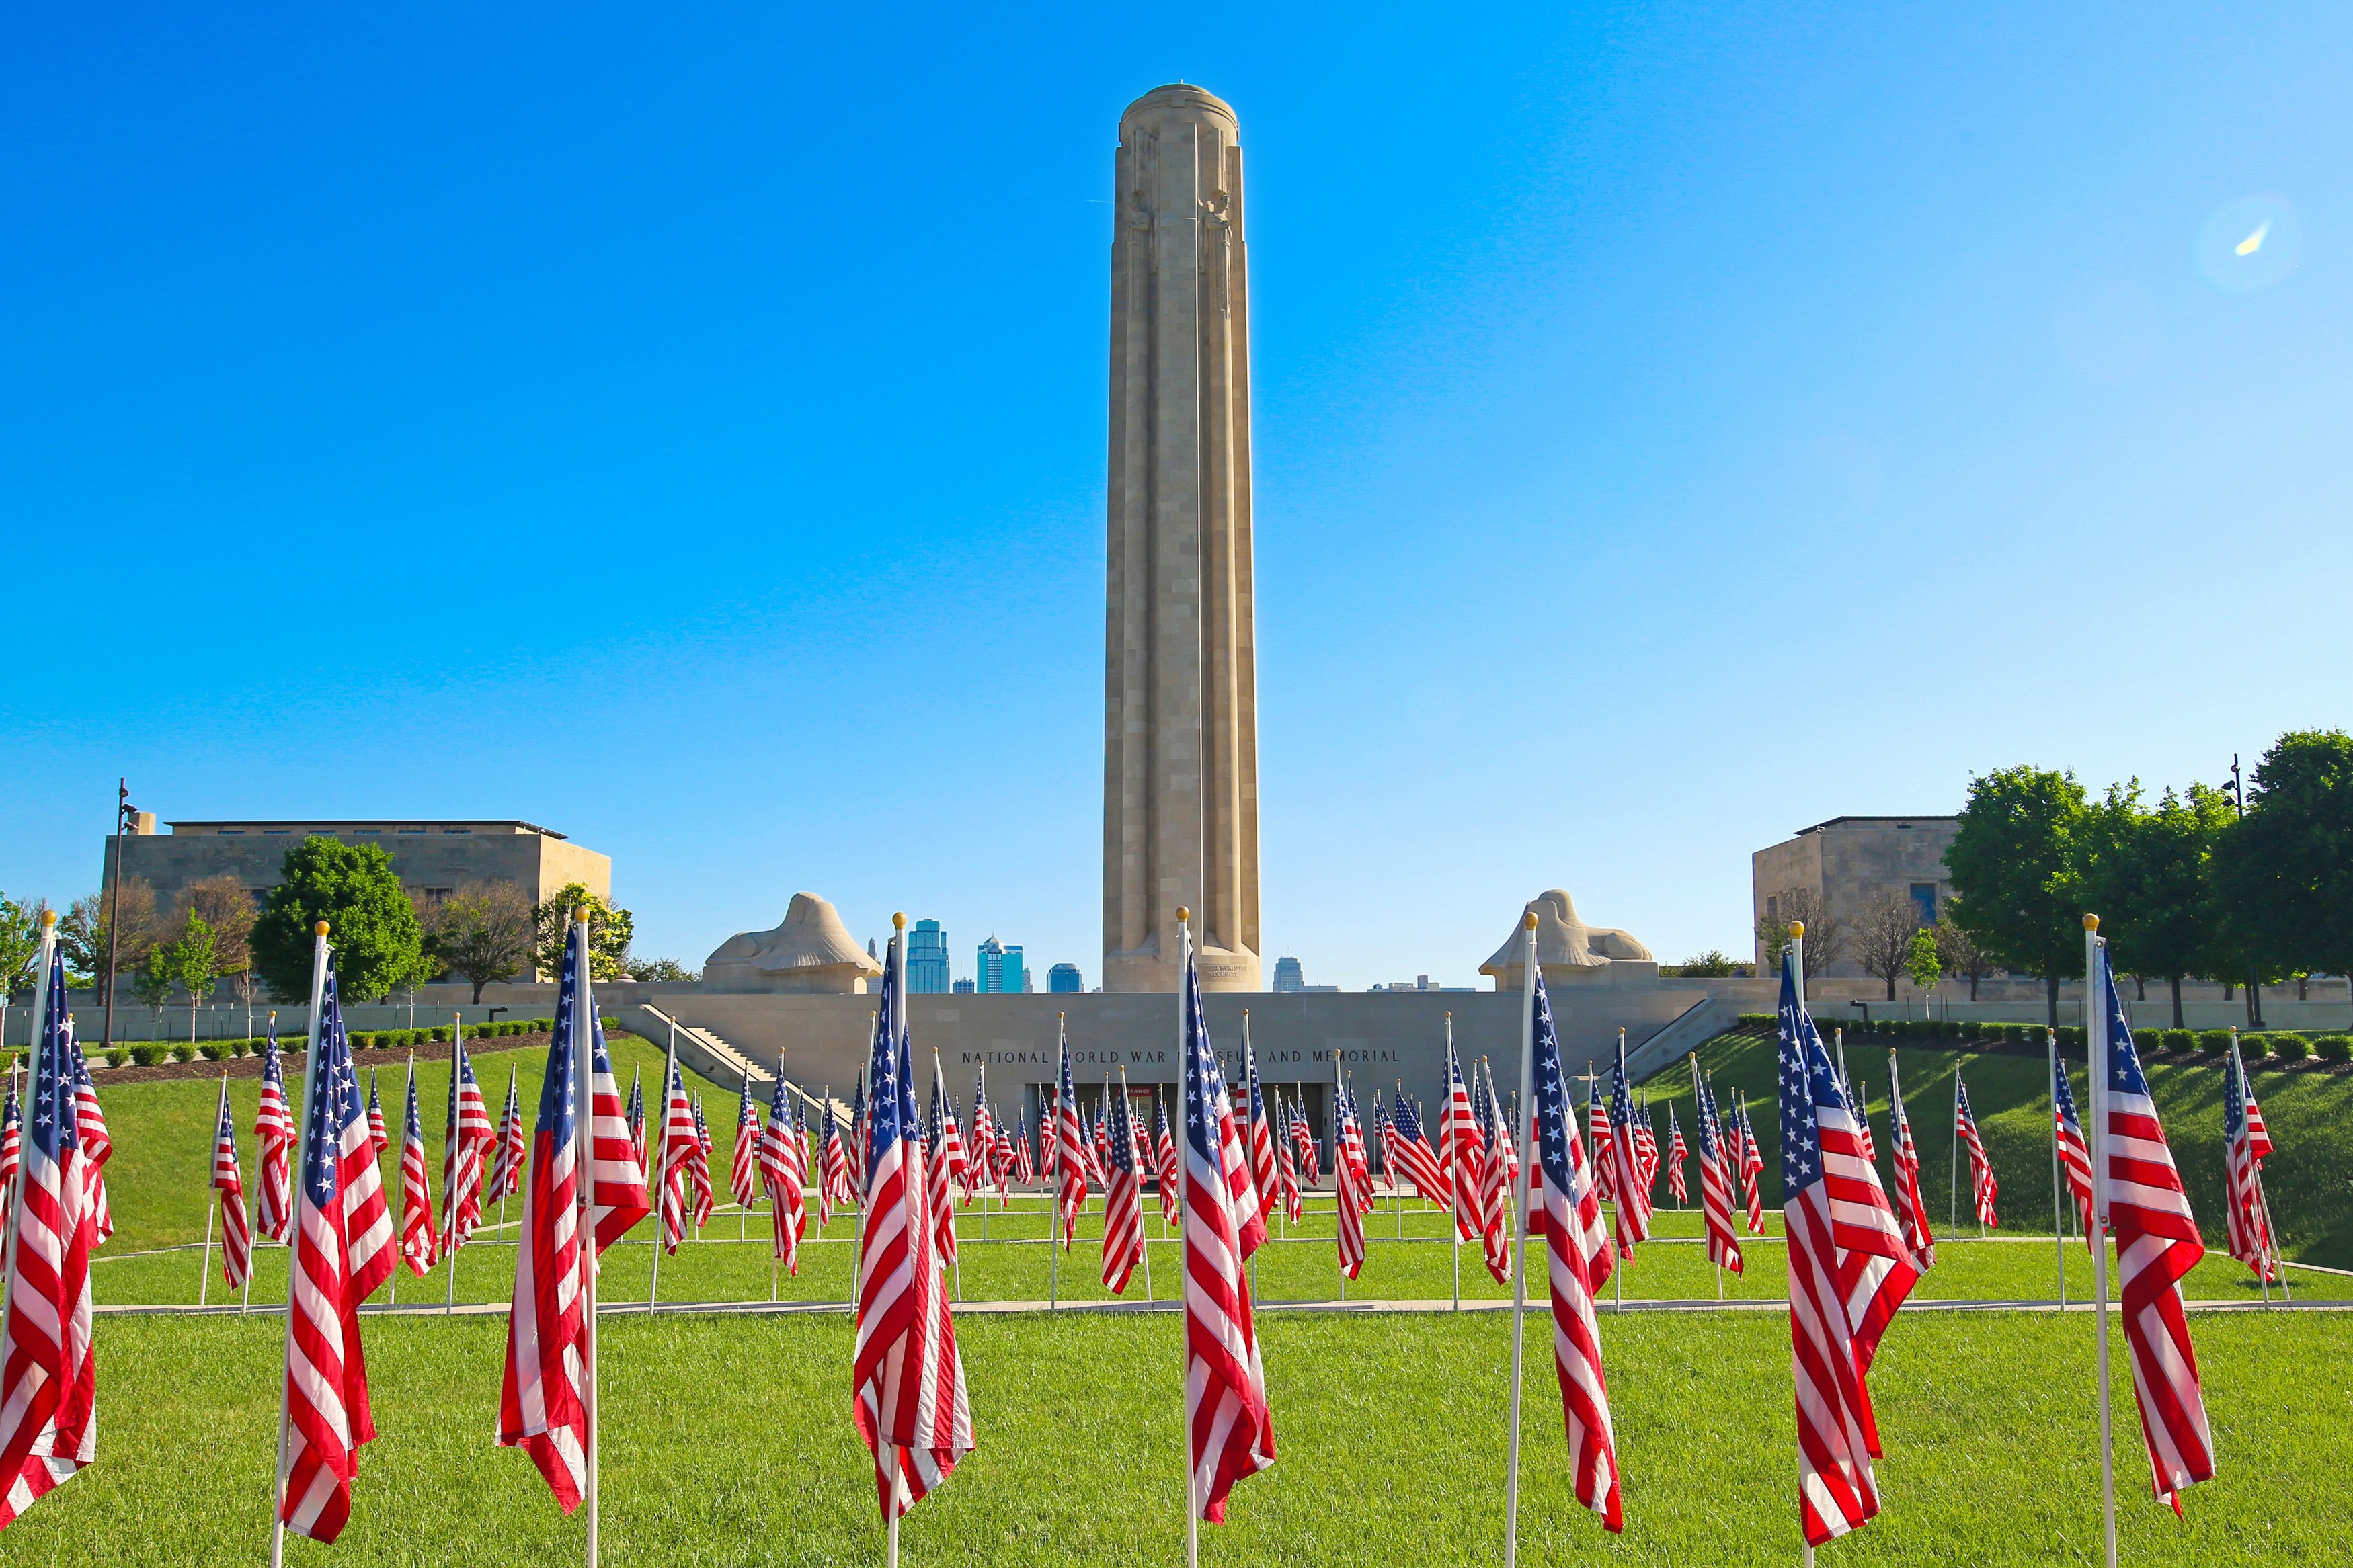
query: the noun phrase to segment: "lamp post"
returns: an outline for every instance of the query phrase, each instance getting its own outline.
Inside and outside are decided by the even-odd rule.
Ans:
[[[122,843],[126,828],[137,815],[129,801],[126,778],[118,778],[118,807],[114,837],[114,853],[110,881],[107,920],[107,948],[104,973],[102,1049],[112,1046],[112,1014],[117,975],[117,957],[119,946],[119,902],[121,874]]]
[[[2258,972],[2253,954],[2251,951],[2247,955],[2246,1007],[2249,1029],[2263,1029]],[[2239,753],[2233,753],[2230,782],[2221,787],[2232,797],[2237,820],[2244,820],[2243,787]]]

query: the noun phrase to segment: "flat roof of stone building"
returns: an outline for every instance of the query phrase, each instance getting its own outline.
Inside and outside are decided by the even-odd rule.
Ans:
[[[1842,816],[1797,830],[1796,837],[1843,826],[1877,826],[1890,825],[1902,828],[1920,825],[1957,825],[1957,816],[1947,815],[1925,815],[1909,816]]]
[[[278,820],[172,820],[168,825],[176,836],[184,831],[195,835],[250,832],[286,833],[300,829],[321,832],[480,832],[535,835],[563,840],[568,836],[543,826],[516,819],[323,819],[311,817]]]

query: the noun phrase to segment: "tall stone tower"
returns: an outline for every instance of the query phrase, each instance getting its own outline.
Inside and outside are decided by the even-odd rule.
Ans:
[[[1103,987],[1108,992],[1174,991],[1178,978],[1174,909],[1189,905],[1205,989],[1250,992],[1261,988],[1252,542],[1246,267],[1241,156],[1234,111],[1206,90],[1180,85],[1158,88],[1130,105],[1120,121],[1112,286],[1109,455]]]

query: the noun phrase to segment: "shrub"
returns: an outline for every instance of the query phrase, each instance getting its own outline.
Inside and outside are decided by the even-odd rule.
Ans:
[[[436,1026],[427,1031],[430,1040],[435,1043],[449,1043],[451,1038],[451,1029],[449,1026]]]
[[[2291,1034],[2277,1037],[2274,1041],[2274,1052],[2277,1057],[2285,1061],[2301,1061],[2306,1059],[2312,1049],[2311,1044],[2303,1036]]]
[[[2059,1044],[2065,1048],[2080,1050],[2088,1047],[2087,1031],[2083,1026],[2063,1026],[2057,1030]]]
[[[2240,1046],[2242,1058],[2259,1059],[2272,1055],[2275,1047],[2272,1037],[2259,1033],[2244,1033],[2240,1036]]]
[[[2211,1055],[2221,1055],[2229,1049],[2232,1037],[2229,1029],[2210,1029],[2198,1032],[2196,1038],[2196,1047],[2202,1053]]]
[[[2353,1060],[2353,1036],[2333,1034],[2320,1037],[2313,1043],[2316,1052],[2322,1060],[2340,1063]]]
[[[208,1044],[198,1047],[198,1056],[206,1061],[216,1061],[222,1059],[224,1055],[224,1047],[217,1044]]]
[[[1964,1040],[1975,1041],[1981,1037],[1981,1024],[1976,1020],[1963,1020],[1957,1026],[1958,1037]]]
[[[2166,1051],[2186,1053],[2191,1050],[2195,1043],[2195,1036],[2186,1028],[2168,1028],[2162,1031],[2160,1037],[2162,1047]]]
[[[142,1067],[155,1066],[164,1059],[164,1047],[150,1044],[131,1047],[131,1056],[135,1064]]]
[[[132,1051],[127,1047],[118,1047],[107,1049],[105,1053],[106,1058],[111,1067],[119,1068],[124,1066],[132,1060]]]

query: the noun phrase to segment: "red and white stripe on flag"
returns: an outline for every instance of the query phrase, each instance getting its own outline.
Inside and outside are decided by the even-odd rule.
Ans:
[[[251,1236],[236,1142],[236,1131],[228,1100],[227,1076],[223,1075],[216,1127],[212,1184],[216,1199],[222,1239],[222,1271],[225,1284],[233,1290],[242,1286],[250,1275]]]
[[[1185,1208],[1182,1235],[1187,1361],[1186,1391],[1190,1502],[1204,1521],[1222,1523],[1231,1486],[1275,1462],[1275,1445],[1246,1270],[1245,1224],[1256,1222],[1241,1136],[1206,1026],[1198,973],[1188,942],[1185,950],[1180,999],[1185,1021],[1181,1135],[1178,1139]]]
[[[1540,971],[1534,979],[1533,1131],[1536,1157],[1528,1177],[1529,1215],[1546,1249],[1556,1374],[1563,1403],[1564,1430],[1576,1495],[1582,1505],[1600,1514],[1606,1529],[1619,1533],[1623,1522],[1619,1468],[1593,1297],[1612,1266],[1599,1202],[1574,1126],[1574,1105],[1567,1089],[1555,1027]]]
[[[66,1023],[69,1019],[62,956],[52,953],[43,984],[37,1053],[25,1108],[26,1126],[20,1145],[21,1198],[15,1270],[6,1282],[4,1323],[0,1323],[0,1530],[95,1458],[95,1381],[89,1262],[98,1239],[87,1186]]]
[[[875,1460],[879,1506],[886,1519],[904,1514],[947,1477],[976,1443],[950,1307],[932,1247],[924,1143],[916,1105],[900,986],[902,936],[894,936],[885,970],[869,1080],[868,1220],[860,1243],[853,1378],[853,1421]]]

